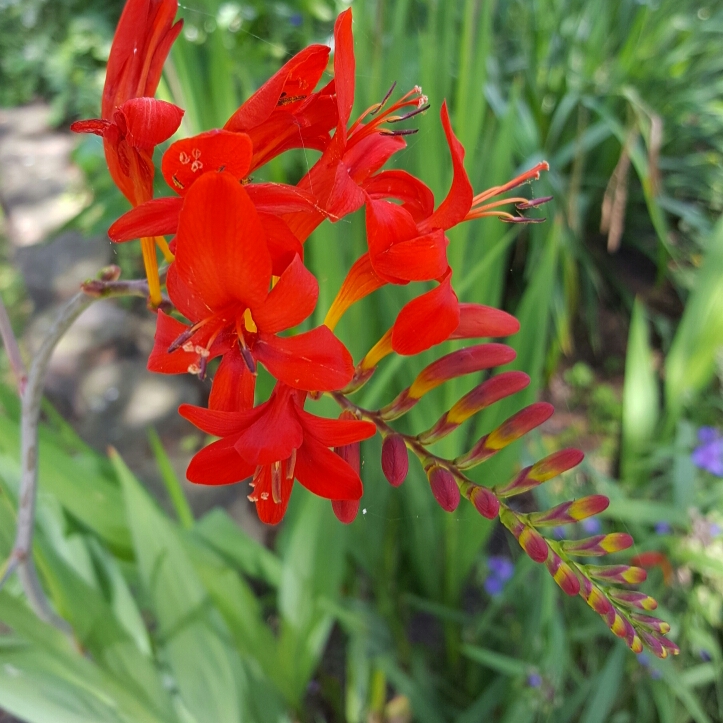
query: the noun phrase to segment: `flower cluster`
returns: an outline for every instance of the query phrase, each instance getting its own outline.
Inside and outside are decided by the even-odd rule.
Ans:
[[[594,494],[542,512],[520,512],[513,498],[578,465],[583,455],[576,450],[562,450],[520,471],[511,481],[492,489],[472,481],[466,473],[547,420],[554,410],[548,403],[534,403],[515,414],[453,461],[439,457],[428,448],[488,406],[528,386],[529,376],[510,370],[490,376],[446,411],[432,427],[413,436],[399,432],[391,425],[445,381],[509,364],[516,354],[501,343],[477,343],[437,358],[384,408],[365,410],[350,400],[389,354],[414,355],[451,340],[506,337],[517,332],[520,324],[504,311],[458,301],[447,256],[448,230],[461,223],[490,215],[515,224],[543,221],[502,210],[510,204],[520,211],[537,207],[549,198],[498,197],[535,178],[548,166],[543,162],[506,184],[475,194],[464,168],[464,149],[454,134],[446,102],[439,109],[453,167],[452,187],[440,203],[421,180],[404,171],[383,168],[416,129],[397,127],[431,108],[419,86],[393,100],[395,88],[354,120],[355,66],[350,8],[338,17],[334,30],[333,80],[319,85],[329,66],[330,48],[314,44],[293,57],[218,128],[173,142],[163,154],[160,171],[174,195],[153,199],[154,149],[177,133],[184,111],[153,97],[165,58],[182,25],[175,22],[176,0],[129,0],[121,17],[109,60],[101,118],[74,123],[73,130],[102,136],[111,176],[133,207],[108,230],[117,243],[140,239],[149,284],[149,304],[157,316],[155,343],[147,365],[152,372],[213,376],[208,407],[182,405],[179,412],[199,429],[218,438],[195,455],[187,470],[189,481],[217,486],[249,480],[250,496],[262,521],[273,525],[283,518],[295,481],[330,501],[338,519],[349,523],[356,517],[362,492],[359,443],[379,432],[383,440],[381,467],[391,485],[400,485],[407,476],[410,452],[420,460],[435,498],[445,510],[454,511],[464,496],[488,520],[498,517],[532,559],[544,564],[565,593],[581,596],[634,651],[646,645],[661,657],[677,648],[663,636],[669,627],[644,613],[656,606],[648,596],[616,587],[643,579],[644,571],[634,567],[585,565],[572,560],[624,550],[633,543],[626,533],[597,534],[584,539],[555,541],[540,532],[589,518],[606,508],[608,499]],[[292,332],[316,310],[320,284],[304,263],[304,246],[317,225],[364,209],[368,250],[352,265],[321,326],[299,333]],[[433,284],[400,308],[392,326],[357,364],[333,330],[350,307],[384,285]],[[300,148],[319,150],[320,158],[296,185],[252,182],[252,172],[286,150]],[[306,403],[324,393],[337,401],[342,411],[339,419],[320,418],[305,410]],[[257,400],[256,377],[259,364],[277,381],[268,400]],[[168,263],[163,275],[168,299],[164,299],[156,249]],[[509,578],[509,563],[497,576]]]

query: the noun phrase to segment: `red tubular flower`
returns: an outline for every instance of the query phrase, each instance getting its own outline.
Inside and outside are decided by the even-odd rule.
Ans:
[[[128,0],[118,24],[109,56],[101,108],[101,119],[81,121],[71,124],[71,131],[82,133],[93,133],[103,137],[106,159],[112,179],[132,205],[136,206],[152,198],[154,169],[152,155],[154,146],[168,139],[179,127],[184,112],[174,105],[153,99],[160,79],[163,65],[172,45],[182,28],[182,21],[172,24],[177,11],[177,0]],[[142,237],[141,244],[152,303],[157,306],[161,300],[155,245],[159,245],[168,260],[171,256],[163,237]]]
[[[372,437],[376,430],[373,424],[364,421],[321,419],[302,410],[306,395],[279,382],[268,401],[251,410],[227,413],[183,404],[179,409],[180,414],[206,433],[222,437],[195,455],[186,471],[190,482],[211,485],[231,484],[253,476],[251,500],[255,502],[260,519],[267,524],[277,524],[284,516],[295,478],[315,495],[332,500],[359,500],[362,494],[362,484],[357,472],[329,447],[345,446]]]
[[[192,372],[204,376],[208,359],[235,350],[230,362],[222,361],[225,382],[231,388],[243,387],[243,381],[233,376],[244,368],[239,362],[239,354],[250,374],[255,374],[257,361],[262,363],[274,377],[294,388],[323,391],[342,388],[354,374],[352,360],[347,350],[328,328],[323,326],[292,337],[281,337],[276,334],[301,323],[314,309],[318,294],[318,283],[296,255],[270,291],[272,260],[266,242],[266,234],[248,194],[232,175],[221,172],[203,175],[192,186],[186,195],[176,239],[176,258],[169,270],[167,282],[169,296],[177,308],[193,325],[187,327],[159,313],[155,345],[148,363],[149,370],[170,373]],[[169,344],[172,326],[178,334]],[[216,407],[230,408],[220,400]]]
[[[180,197],[151,199],[121,216],[109,229],[109,237],[117,243],[147,236],[162,236],[176,233],[183,200],[193,184],[205,174],[224,171],[243,183],[250,172],[253,150],[251,138],[246,134],[220,130],[213,130],[173,143],[163,156],[162,172],[167,183]],[[268,183],[264,184],[245,184],[245,189],[252,201],[266,232],[275,275],[280,275],[296,254],[303,256],[303,247],[279,216],[294,211],[307,211],[316,209],[314,198],[290,185]]]
[[[314,194],[320,210],[316,214],[306,213],[292,214],[285,219],[296,236],[303,242],[326,216],[335,221],[362,207],[367,199],[361,186],[395,153],[405,147],[405,141],[401,136],[409,131],[394,131],[381,126],[411,117],[425,108],[427,100],[418,86],[389,107],[384,109],[387,99],[369,108],[347,129],[354,100],[355,69],[351,8],[338,15],[334,31],[334,78],[337,126],[334,136],[325,148],[322,156],[297,186]],[[412,107],[412,111],[402,116],[396,114],[399,110]]]
[[[326,69],[330,48],[322,45],[311,45],[292,58],[251,96],[232,116],[225,124],[224,130],[247,133],[252,139],[254,152],[251,166],[252,170],[264,164],[283,151],[293,148],[310,148],[323,151],[329,143],[329,132],[337,123],[337,110],[333,81],[318,92],[312,92]]]

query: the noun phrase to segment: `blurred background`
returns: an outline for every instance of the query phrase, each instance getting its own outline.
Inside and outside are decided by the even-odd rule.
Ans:
[[[558,410],[542,429],[477,469],[477,480],[493,485],[555,449],[576,445],[587,453],[582,466],[540,488],[531,503],[542,508],[586,493],[607,494],[612,502],[605,515],[578,525],[571,536],[630,531],[651,569],[643,590],[656,598],[682,652],[675,661],[631,654],[579,598],[566,599],[544,569],[530,561],[502,528],[465,504],[450,515],[439,509],[415,463],[403,487],[392,489],[381,474],[377,441],[362,447],[365,493],[359,518],[347,528],[336,521],[329,505],[296,486],[287,517],[277,529],[262,528],[242,486],[196,489],[185,482],[184,468],[204,439],[175,413],[179,402],[203,403],[209,384],[144,371],[155,325],[142,300],[98,301],[73,327],[53,357],[42,427],[36,563],[49,597],[74,630],[76,645],[32,615],[14,578],[0,593],[0,720],[34,723],[305,721],[673,723],[723,721],[723,224],[723,6],[715,0],[355,0],[353,4],[357,76],[355,113],[382,99],[394,80],[401,92],[420,84],[432,104],[394,163],[417,174],[443,199],[452,170],[437,111],[446,97],[476,192],[501,183],[545,158],[552,168],[526,193],[555,199],[530,215],[546,215],[545,224],[523,227],[483,219],[452,230],[449,254],[459,298],[506,308],[522,322],[513,365],[533,377],[529,389],[479,415],[438,446],[451,458],[523,405],[545,398]],[[104,264],[118,263],[127,279],[143,275],[138,244],[111,246],[105,230],[128,207],[107,176],[100,138],[71,136],[66,127],[75,119],[97,117],[107,58],[121,0],[0,0],[0,293],[29,360],[61,304]],[[186,22],[169,58],[158,95],[185,108],[182,136],[219,126],[281,63],[310,42],[330,43],[334,17],[347,6],[331,0],[185,0],[178,13]],[[313,326],[321,322],[347,270],[365,246],[362,215],[321,227],[308,243],[306,257],[322,288]],[[0,356],[0,554],[5,559],[13,545],[18,479],[19,407],[6,357]],[[385,331],[406,299],[404,288],[384,288],[349,311],[337,330],[357,361]],[[370,409],[389,402],[433,356],[387,359],[358,398]],[[450,382],[403,419],[403,432],[424,430],[479,379]],[[289,153],[259,170],[254,180],[297,182],[317,157],[313,150]],[[321,400],[312,411],[338,415],[332,403]]]

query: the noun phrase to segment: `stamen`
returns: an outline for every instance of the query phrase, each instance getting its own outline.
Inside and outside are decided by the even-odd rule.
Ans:
[[[295,466],[297,457],[297,450],[293,448],[291,455],[286,462],[286,480],[292,480],[294,477]]]
[[[271,490],[273,501],[277,504],[281,503],[281,461],[274,461],[271,466]]]
[[[187,369],[187,372],[193,375],[197,375],[199,374],[201,370],[200,366],[194,363],[195,364],[190,364]]]
[[[201,381],[205,380],[207,370],[208,360],[208,355],[204,356],[202,355],[200,359],[198,376]]]
[[[549,196],[536,199],[532,199],[524,203],[517,204],[516,207],[519,210],[525,210],[540,206],[552,200],[554,196]]]
[[[254,376],[257,375],[257,369],[255,360],[248,347],[244,335],[244,331],[241,325],[242,319],[237,319],[236,323],[236,327],[239,344],[239,349],[242,357],[248,369]]]
[[[251,488],[256,489],[255,488],[259,482],[264,470],[264,466],[258,465],[255,470],[250,486]],[[247,497],[250,501],[254,502],[258,502],[259,498],[258,494],[254,491],[253,493],[248,495]]]
[[[513,216],[507,217],[501,216],[500,220],[507,223],[532,224],[542,223],[546,221],[546,218],[530,218]]]
[[[370,111],[370,115],[374,115],[382,109],[390,97],[396,87],[397,83],[395,80],[386,94],[382,100],[378,105],[375,110]],[[420,90],[421,93],[421,87]]]
[[[406,120],[423,112],[429,109],[431,105],[427,104],[421,106],[414,110],[408,113],[401,116],[387,118],[386,122],[390,123],[394,123]]]
[[[196,331],[204,326],[212,317],[208,317],[194,325],[179,335],[169,346],[167,350],[169,354],[177,350],[178,348],[185,347],[186,342],[194,335]]]
[[[386,135],[395,136],[403,136],[412,135],[417,133],[419,129],[406,129],[400,130],[390,131],[386,129],[381,129],[380,131]]]
[[[196,348],[191,340],[182,345],[182,350],[188,353],[190,353],[194,352]]]

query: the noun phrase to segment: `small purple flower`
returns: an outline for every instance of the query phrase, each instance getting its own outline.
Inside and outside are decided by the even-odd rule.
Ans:
[[[692,451],[691,458],[692,462],[698,467],[718,477],[723,477],[723,439],[715,428],[708,427],[701,427],[698,432],[698,438],[701,444]]]
[[[497,597],[502,594],[505,584],[503,580],[494,575],[489,575],[484,582],[484,587],[487,593],[492,597]]]
[[[708,530],[711,537],[715,538],[721,535],[722,530],[720,525],[716,523],[710,523]]]
[[[537,673],[530,673],[527,678],[527,684],[529,687],[536,688],[540,687],[542,683],[542,677]]]
[[[636,655],[639,663],[642,667],[647,668],[650,666],[650,657],[646,653],[642,652]]]
[[[581,526],[585,533],[593,535],[599,534],[602,529],[602,524],[598,519],[593,517],[594,518],[587,518],[581,522]]]
[[[294,27],[299,27],[302,25],[303,19],[302,15],[299,13],[293,13],[289,18],[289,23]]]
[[[503,582],[505,582],[511,578],[514,572],[514,566],[512,562],[509,558],[502,556],[492,556],[488,559],[487,564],[492,574]]]
[[[699,428],[697,435],[698,439],[701,444],[707,444],[715,441],[720,438],[720,434],[716,428],[707,426],[702,426],[704,427]]]
[[[659,521],[655,526],[655,533],[658,535],[668,535],[672,533],[672,527],[668,522],[664,521]]]
[[[712,657],[710,653],[706,650],[705,649],[701,649],[699,653],[700,658],[704,662],[710,662],[712,661]]]
[[[564,527],[560,526],[557,526],[552,529],[553,535],[556,539],[561,540],[565,538],[565,532]]]
[[[656,669],[651,669],[650,671],[650,675],[651,679],[656,680],[660,680],[662,677],[662,673],[660,670]]]

